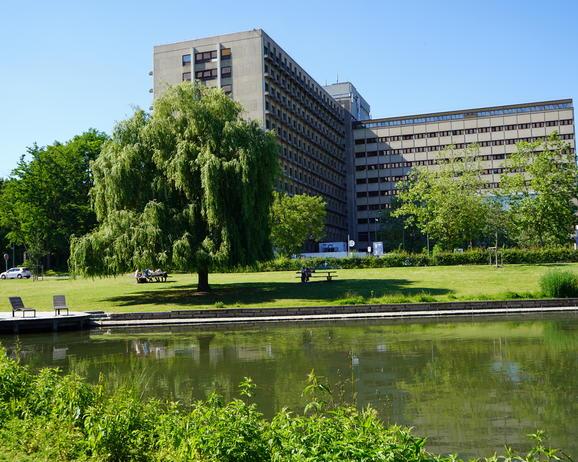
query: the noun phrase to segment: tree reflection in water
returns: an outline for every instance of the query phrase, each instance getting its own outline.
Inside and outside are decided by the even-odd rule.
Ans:
[[[267,416],[284,406],[299,411],[304,403],[302,392],[307,374],[314,368],[317,375],[327,377],[337,401],[374,406],[386,422],[415,426],[417,433],[429,436],[428,447],[435,452],[458,452],[465,456],[500,450],[505,443],[524,450],[529,445],[526,434],[542,428],[548,433],[552,446],[564,448],[571,455],[578,456],[575,430],[578,426],[578,318],[575,314],[540,319],[520,318],[515,319],[393,322],[372,322],[284,325],[208,329],[182,328],[167,330],[112,331],[23,336],[17,342],[12,336],[2,339],[9,353],[34,367],[55,366],[78,373],[95,382],[102,373],[111,387],[138,386],[144,396],[151,396],[188,403],[218,389],[227,399],[237,396],[237,386],[245,376],[252,377],[258,386],[255,401]]]

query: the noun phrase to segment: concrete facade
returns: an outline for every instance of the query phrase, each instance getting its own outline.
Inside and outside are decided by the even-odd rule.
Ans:
[[[371,118],[370,111],[370,105],[360,94],[352,83],[348,82],[343,82],[323,86],[324,88],[338,103],[352,115],[355,120],[367,120]]]
[[[158,97],[169,86],[185,80],[200,80],[208,86],[219,87],[244,106],[246,118],[260,121],[263,128],[275,131],[281,146],[280,159],[283,174],[276,184],[277,190],[292,194],[322,195],[327,203],[326,241],[342,241],[346,239],[349,224],[355,220],[347,203],[347,179],[351,182],[352,174],[345,169],[350,165],[351,115],[275,42],[262,29],[244,32],[158,46],[154,47],[154,96]]]
[[[378,119],[370,119],[370,106],[350,82],[321,86],[263,30],[256,30],[199,39],[154,47],[154,96],[158,97],[167,87],[185,80],[198,80],[209,86],[220,88],[244,106],[246,118],[259,121],[263,128],[275,131],[281,146],[280,158],[282,173],[276,184],[277,190],[292,194],[322,195],[327,202],[326,241],[344,241],[348,236],[357,241],[357,248],[364,249],[376,239],[381,211],[389,207],[397,192],[397,183],[406,179],[411,168],[422,166],[435,168],[442,151],[452,146],[458,150],[476,143],[479,147],[479,160],[487,190],[498,188],[505,158],[516,150],[516,142],[539,140],[555,130],[575,149],[575,133],[573,105],[570,99]]]
[[[397,194],[397,184],[405,179],[412,168],[425,166],[434,168],[440,159],[440,153],[451,146],[459,150],[476,143],[479,147],[478,160],[483,173],[486,190],[498,188],[505,158],[516,150],[516,143],[522,141],[534,141],[542,139],[555,130],[575,150],[575,132],[572,99],[561,100],[502,106],[362,121],[354,125],[354,132],[356,233],[359,245],[370,245],[375,238],[378,229],[381,210],[389,208],[393,199]]]

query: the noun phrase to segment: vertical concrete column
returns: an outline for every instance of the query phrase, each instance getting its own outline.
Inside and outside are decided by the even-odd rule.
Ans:
[[[222,85],[221,84],[221,44],[219,41],[217,44],[217,60],[218,84],[218,88],[220,89]]]

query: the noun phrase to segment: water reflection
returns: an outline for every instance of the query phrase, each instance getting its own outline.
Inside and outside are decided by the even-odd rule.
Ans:
[[[337,399],[363,406],[371,403],[386,421],[415,427],[417,433],[429,436],[428,448],[440,452],[458,452],[464,455],[489,454],[507,444],[520,448],[529,446],[525,435],[539,428],[547,430],[553,445],[565,448],[572,455],[578,455],[576,432],[578,424],[578,318],[575,314],[561,317],[472,320],[412,322],[361,322],[346,324],[281,325],[225,329],[117,330],[77,333],[22,336],[17,343],[14,337],[3,338],[9,355],[18,355],[32,367],[55,366],[79,373],[96,382],[101,372],[113,386],[138,385],[146,395],[189,402],[217,389],[228,398],[237,395],[237,386],[244,376],[251,376],[258,385],[257,403],[267,416],[283,407],[299,409],[303,406],[302,391],[307,373],[312,369],[329,380]]]

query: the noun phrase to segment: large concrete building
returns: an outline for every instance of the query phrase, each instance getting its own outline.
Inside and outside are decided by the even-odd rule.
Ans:
[[[392,199],[397,193],[396,184],[406,178],[410,169],[417,166],[435,166],[442,151],[450,146],[461,149],[475,143],[479,146],[479,158],[487,189],[497,188],[506,157],[514,151],[516,142],[540,139],[555,130],[575,149],[573,104],[570,99],[378,119],[370,119],[370,106],[350,82],[321,86],[263,30],[248,31],[158,46],[154,47],[154,96],[158,96],[169,86],[188,80],[198,80],[209,86],[220,88],[244,106],[246,117],[260,122],[264,129],[275,130],[281,145],[281,162],[283,174],[278,180],[277,189],[292,194],[322,195],[327,202],[328,209],[326,241],[344,241],[347,235],[356,240],[358,248],[363,248],[375,241],[381,210],[390,207]]]
[[[487,190],[498,188],[505,158],[516,150],[516,143],[523,141],[541,140],[554,130],[575,149],[573,104],[571,99],[473,109],[368,120],[354,123],[354,137],[356,218],[354,234],[361,245],[368,245],[376,238],[381,210],[389,207],[397,191],[398,182],[405,180],[410,170],[418,166],[435,166],[444,157],[439,154],[452,146],[459,150],[475,144],[479,147],[478,159]]]
[[[346,240],[349,223],[354,221],[352,208],[347,203],[347,189],[352,190],[351,128],[352,116],[273,40],[261,30],[243,32],[158,46],[154,47],[154,96],[160,95],[167,86],[194,79],[199,80],[212,87],[220,87],[243,105],[246,117],[260,122],[264,128],[276,131],[281,145],[281,162],[283,174],[278,180],[277,189],[292,194],[322,195],[327,203],[326,239],[330,241]]]
[[[339,104],[351,114],[355,120],[365,120],[370,119],[370,106],[357,90],[353,84],[349,82],[343,82],[323,86],[324,88],[335,100]]]

